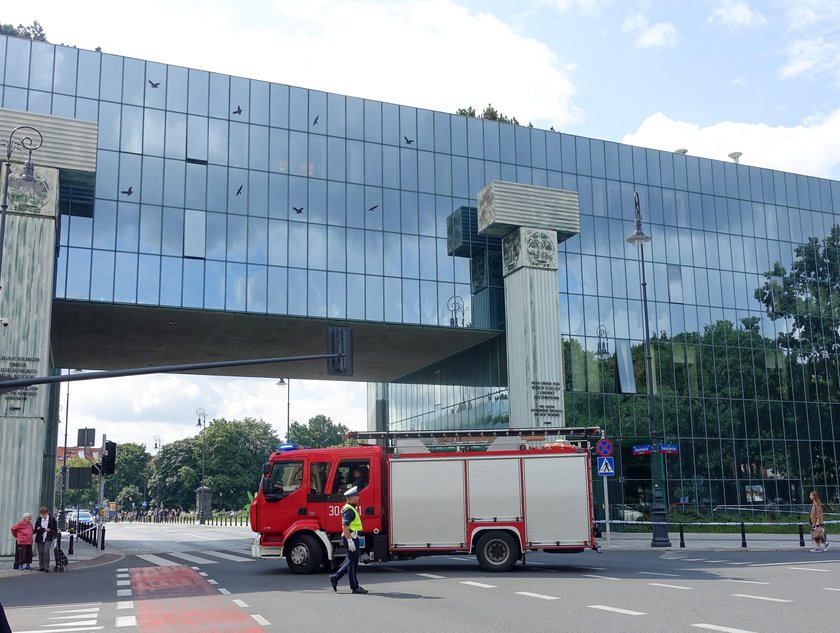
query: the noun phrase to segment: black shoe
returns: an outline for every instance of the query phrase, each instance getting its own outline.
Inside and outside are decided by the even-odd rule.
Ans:
[[[337,592],[337,587],[338,579],[332,575],[329,576],[330,583],[332,587],[334,592]]]
[[[352,590],[353,595],[354,594],[369,594],[368,590],[364,589],[364,588],[360,586]]]

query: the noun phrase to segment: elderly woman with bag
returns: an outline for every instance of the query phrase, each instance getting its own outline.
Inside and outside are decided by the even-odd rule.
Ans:
[[[825,530],[822,503],[818,493],[815,491],[811,491],[809,497],[812,502],[811,508],[809,514],[809,521],[811,525],[811,537],[816,547],[810,551],[815,552],[824,552],[830,547]]]
[[[33,533],[32,516],[30,512],[24,514],[22,519],[11,527],[11,532],[15,539],[16,543],[16,547],[14,563],[14,569],[25,570],[31,570],[33,537]]]

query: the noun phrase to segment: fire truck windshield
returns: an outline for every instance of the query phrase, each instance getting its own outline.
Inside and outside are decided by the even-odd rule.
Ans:
[[[282,461],[273,463],[271,472],[263,478],[262,489],[267,501],[275,501],[285,497],[301,488],[303,469],[303,461]]]

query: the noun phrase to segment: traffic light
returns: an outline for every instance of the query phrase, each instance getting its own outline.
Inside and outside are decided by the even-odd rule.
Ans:
[[[352,329],[348,327],[332,326],[328,326],[327,337],[327,354],[340,354],[341,356],[327,359],[327,371],[328,375],[342,376],[353,376],[353,346]]]
[[[110,441],[106,441],[105,446],[105,451],[102,457],[102,471],[103,475],[109,475],[114,473],[115,471],[117,448],[117,443]]]

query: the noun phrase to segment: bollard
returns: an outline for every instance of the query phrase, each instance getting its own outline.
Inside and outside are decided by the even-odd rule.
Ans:
[[[685,548],[684,530],[684,526],[681,522],[679,525],[680,547],[681,548]]]
[[[100,545],[100,550],[105,550],[105,525],[101,526]]]
[[[73,555],[74,553],[74,536],[71,532],[69,540],[68,555]]]
[[[740,526],[741,530],[741,545],[742,549],[747,547],[746,537],[745,526],[744,522],[741,522]]]
[[[803,526],[802,522],[799,522],[798,526],[799,530],[799,543],[800,547],[805,547],[804,535],[803,530]]]

